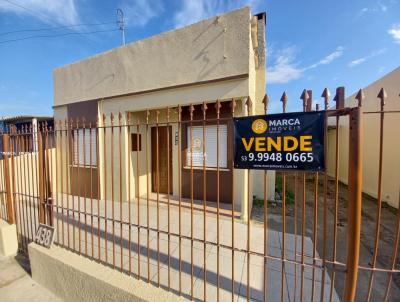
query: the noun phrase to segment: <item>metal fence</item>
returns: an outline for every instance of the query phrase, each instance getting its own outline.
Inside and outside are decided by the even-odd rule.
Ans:
[[[386,97],[383,89],[379,94],[381,108],[377,111],[363,112],[363,91],[357,95],[358,107],[345,107],[344,88],[339,87],[335,96],[336,106],[329,107],[329,90],[323,90],[325,116],[326,160],[333,168],[332,172],[276,172],[276,189],[281,201],[268,200],[268,175],[266,171],[258,174],[249,171],[237,172],[233,167],[231,135],[233,118],[240,102],[243,115],[251,115],[254,104],[251,99],[199,104],[100,117],[97,122],[87,123],[85,119],[56,121],[54,128],[41,124],[37,130],[27,126],[20,131],[0,134],[4,148],[0,176],[0,218],[16,223],[20,250],[27,253],[27,245],[32,241],[39,222],[55,226],[55,244],[125,273],[194,300],[317,301],[395,301],[399,296],[400,274],[397,258],[400,232],[400,210],[395,210],[390,221],[382,222],[382,177],[384,117],[400,111],[385,111],[384,102]],[[379,120],[378,193],[376,199],[362,194],[363,122],[366,115],[376,115]],[[348,151],[347,185],[341,182],[339,169],[341,141],[340,120],[347,120],[348,143],[344,146]],[[258,176],[263,178],[263,198],[252,198],[252,185]],[[365,219],[365,198],[372,198],[374,225]],[[312,111],[312,91],[305,90],[302,95],[304,111]],[[238,183],[249,202],[235,203]],[[215,160],[210,159],[212,150],[206,145],[207,141],[215,144]],[[194,132],[201,134],[201,145],[193,141]],[[288,97],[284,92],[281,101],[285,113]],[[364,249],[365,242],[373,240],[373,250]],[[267,95],[262,103],[267,114],[269,101]],[[333,142],[329,140],[328,129],[334,129]],[[367,228],[376,234],[370,238],[365,235]],[[37,142],[38,152],[24,152],[32,149]],[[196,147],[204,156],[196,159]],[[378,249],[384,246],[384,253]]]

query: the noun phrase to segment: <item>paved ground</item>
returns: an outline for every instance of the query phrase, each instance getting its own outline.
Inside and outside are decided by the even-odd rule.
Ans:
[[[157,211],[157,202],[149,201],[149,234],[143,227],[138,234],[136,225],[147,226],[147,208],[145,199],[140,199],[139,204],[135,202],[128,203],[108,202],[106,206],[100,204],[100,212],[97,208],[97,200],[86,200],[63,196],[64,214],[61,208],[55,216],[56,236],[55,242],[116,268],[135,276],[139,275],[139,265],[141,278],[146,279],[150,276],[151,282],[178,293],[180,284],[182,294],[190,299],[192,293],[195,300],[203,300],[205,283],[207,300],[215,301],[218,293],[221,301],[231,300],[233,291],[235,301],[245,301],[247,296],[247,275],[249,270],[250,298],[254,301],[262,301],[264,293],[264,270],[266,274],[266,289],[268,300],[273,301],[280,300],[282,294],[287,302],[299,300],[301,293],[306,301],[310,301],[313,290],[317,302],[321,294],[321,284],[322,272],[318,267],[313,270],[311,257],[313,246],[311,239],[304,237],[305,265],[303,273],[300,266],[286,261],[282,274],[282,234],[277,231],[268,231],[268,260],[265,264],[262,256],[264,249],[264,228],[258,223],[250,223],[250,248],[252,252],[249,263],[245,251],[247,247],[247,225],[236,218],[234,224],[234,246],[236,250],[232,262],[232,222],[231,217],[221,215],[218,222],[215,212],[209,211],[205,217],[202,211],[195,210],[191,219],[190,208],[184,206],[181,211],[181,233],[183,237],[180,242],[178,236],[171,235],[168,241],[168,225],[172,234],[179,234],[179,208],[171,205],[168,224],[168,208],[164,198]],[[288,234],[286,238],[285,259],[295,260],[294,249],[295,236]],[[85,210],[89,213],[100,214],[100,224],[95,216],[92,222],[90,215],[81,215],[79,221],[77,209]],[[330,275],[325,274],[324,296],[328,298],[330,290]],[[302,240],[301,236],[297,236],[297,247],[301,246]],[[333,291],[333,301],[339,301],[335,291]],[[62,199],[59,195],[55,203],[61,205]],[[216,286],[219,273],[219,294]],[[204,232],[207,244],[203,244]],[[221,246],[218,252],[217,245],[218,240]],[[161,232],[157,233],[157,224]],[[217,232],[219,223],[219,240]],[[133,226],[129,228],[129,220]],[[296,260],[301,261],[300,255]],[[232,291],[232,279],[234,288]]]
[[[22,301],[43,302],[49,301],[54,302],[61,301],[46,289],[38,284],[31,278],[29,270],[29,262],[26,257],[19,255],[15,257],[0,258],[0,300],[3,302],[18,302]]]

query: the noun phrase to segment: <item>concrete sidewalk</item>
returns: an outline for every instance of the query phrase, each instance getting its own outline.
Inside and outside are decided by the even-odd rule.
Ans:
[[[232,261],[232,219],[226,215],[221,215],[218,222],[215,211],[208,211],[206,215],[200,210],[195,210],[192,219],[190,208],[182,207],[180,215],[176,203],[170,206],[168,220],[168,207],[163,196],[157,210],[157,202],[150,200],[148,211],[150,232],[143,228],[147,226],[147,199],[140,199],[139,205],[136,201],[120,203],[116,201],[101,201],[99,210],[96,201],[64,195],[58,195],[55,204],[64,207],[64,211],[60,208],[55,210],[56,243],[113,267],[146,280],[149,276],[152,283],[178,293],[180,284],[183,297],[191,298],[192,292],[194,300],[203,301],[205,283],[207,300],[215,301],[218,293],[221,301],[231,300],[234,291],[234,301],[245,301],[247,297],[247,270],[250,274],[249,293],[252,301],[263,301],[264,289],[264,267],[266,274],[267,298],[271,301],[281,300],[281,294],[288,301],[300,300],[301,291],[306,301],[311,300],[314,279],[314,294],[317,302],[320,298],[322,273],[325,274],[324,296],[328,299],[330,290],[330,277],[319,268],[314,268],[305,265],[302,273],[302,266],[286,262],[282,272],[282,233],[275,231],[268,231],[268,254],[271,258],[265,264],[262,256],[264,249],[264,230],[262,224],[252,222],[250,228],[250,243],[251,251],[259,254],[251,255],[249,265],[246,252],[247,238],[247,224],[236,218],[234,224],[234,245],[237,250]],[[300,261],[301,245],[302,237],[286,234],[285,245],[285,255],[287,259]],[[311,266],[313,245],[311,238],[304,237],[305,263]],[[179,234],[179,216],[181,221],[182,240],[172,234],[168,240],[168,224],[170,233]],[[100,222],[94,217],[76,213],[79,208],[81,212],[92,213],[101,217]],[[220,232],[219,242],[222,246],[217,250],[217,228]],[[294,244],[297,239],[297,258],[294,252]],[[333,301],[340,301],[334,290]],[[204,234],[208,242],[205,247],[203,243]],[[219,294],[216,288],[219,273]],[[143,227],[138,232],[137,224]]]
[[[21,255],[14,257],[0,258],[0,300],[3,302],[18,302],[22,301],[39,302],[57,302],[62,301],[50,292],[35,282],[30,276],[29,261],[27,258]]]

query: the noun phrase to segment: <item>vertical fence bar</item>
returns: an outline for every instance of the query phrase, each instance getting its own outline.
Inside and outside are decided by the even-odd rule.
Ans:
[[[17,183],[18,179],[17,181],[16,171],[17,173],[16,161],[15,156],[17,151],[16,146],[16,138],[15,134],[10,131],[11,137],[10,135],[11,151],[11,169],[9,170],[12,174],[11,178],[12,182],[13,206],[14,211],[13,216],[15,218],[15,222],[17,231],[18,246],[20,249],[20,245],[22,241],[21,234],[22,230],[21,229],[21,218],[18,214],[17,203],[17,191],[16,189],[18,184]]]
[[[106,116],[103,112],[103,124],[102,122],[103,130],[103,146],[104,160],[103,158],[104,164],[104,212],[105,236],[105,262],[108,263],[108,213],[107,209],[108,207],[107,202],[108,204],[107,189],[107,163],[108,165],[107,156],[107,145],[106,143],[107,139],[106,120]],[[112,149],[113,145],[111,145]]]
[[[336,264],[337,244],[337,232],[338,216],[339,194],[339,163],[340,159],[339,152],[339,126],[340,118],[338,114],[336,117],[335,149],[335,195],[334,210],[333,243],[333,247],[332,262],[334,263],[332,272],[331,277],[330,300],[332,302],[335,285]],[[336,94],[334,100],[336,103],[336,109],[340,109],[344,108],[344,98],[345,94],[344,87],[338,87],[336,90]]]
[[[101,185],[100,164],[100,155],[99,136],[100,122],[100,118],[97,114],[96,121],[96,155],[97,177],[97,233],[98,239],[97,237],[98,243],[98,259],[100,262],[101,258],[101,240],[100,213],[100,209],[101,189]],[[104,160],[104,168],[106,164]],[[105,234],[105,240],[106,238],[106,232]],[[105,183],[104,181],[104,185],[105,187]]]
[[[375,233],[375,237],[373,255],[371,265],[373,269],[375,268],[377,259],[379,243],[380,231],[381,218],[382,200],[382,181],[383,159],[383,154],[384,132],[384,111],[385,99],[387,96],[386,91],[382,88],[377,96],[380,100],[380,115],[379,138],[379,149],[378,172],[378,181],[377,204],[376,218]],[[368,289],[367,301],[369,302],[371,298],[372,289],[374,280],[374,273],[372,270],[370,277]]]
[[[60,144],[59,142],[60,166],[60,186],[61,206],[61,222],[62,242],[62,246],[65,247],[65,232],[64,219],[65,221],[64,214],[64,210],[65,206],[64,201],[64,186],[63,157],[63,133],[62,122],[60,119],[59,124],[59,130],[58,128]]]
[[[129,269],[129,277],[132,273],[132,261],[131,257],[132,251],[132,229],[131,206],[131,159],[132,143],[132,139],[130,139],[128,145],[128,188],[128,233],[129,231],[128,240],[128,253],[129,261],[128,259],[129,265],[128,263]],[[138,226],[137,230],[138,234],[138,271],[137,278],[140,279],[140,240],[139,242],[140,234],[140,222],[139,218],[138,219]],[[128,135],[131,135],[131,114],[127,112],[127,129]],[[140,205],[138,199],[138,211]],[[138,212],[138,217],[139,217],[139,210]],[[138,123],[139,126],[139,120]]]
[[[32,124],[28,127],[28,147],[29,157],[27,174],[28,176],[28,181],[30,200],[30,212],[31,220],[33,221],[32,238],[33,239],[34,239],[35,233],[36,228],[37,230],[37,226],[34,203],[35,205],[35,194],[34,190],[33,173],[33,145],[32,128]],[[33,213],[32,210],[32,206],[33,208]],[[59,238],[58,235],[57,238]]]
[[[122,116],[121,112],[119,112],[118,117],[118,146],[119,146],[118,150],[119,154],[118,153],[119,161],[119,208],[120,214],[119,212],[120,226],[120,267],[121,273],[123,270],[123,210],[122,203],[123,205],[122,193],[123,195],[122,188]]]
[[[193,113],[195,109],[193,105],[191,104],[189,108],[190,116],[190,202],[191,206],[190,208],[190,212],[191,220],[190,218],[191,226],[191,248],[190,252],[191,258],[191,284],[190,286],[191,300],[193,300],[194,293],[193,289],[194,281],[194,275],[193,254],[194,237],[193,230],[194,226],[193,219],[193,204],[194,198],[193,193],[194,195],[193,181],[194,183],[193,174]]]
[[[85,251],[85,255],[87,255],[87,204],[86,206],[87,201],[87,197],[86,180],[87,164],[86,159],[87,161],[86,154],[86,132],[85,117],[82,117],[81,121],[82,141],[82,149],[83,153],[82,158],[83,159],[82,164],[81,178],[82,178],[81,182],[83,182],[83,202],[84,204],[83,209],[84,215],[83,213],[84,223],[84,229]],[[82,211],[81,206],[79,206],[79,211],[81,212]],[[80,190],[80,195],[81,197],[82,193]]]
[[[285,262],[286,236],[286,174],[283,170],[282,175],[282,236],[281,259],[281,301],[285,301],[284,295],[285,281]],[[286,110],[288,98],[286,92],[284,92],[281,99],[282,105],[282,112],[286,114]]]
[[[75,210],[75,192],[73,192],[73,179],[77,180],[77,176],[74,172],[75,168],[75,158],[79,159],[78,147],[77,138],[78,140],[77,134],[74,134],[78,131],[74,130],[74,128],[73,121],[71,117],[70,125],[70,129],[71,133],[70,137],[71,141],[71,148],[70,177],[70,185],[72,204],[72,230],[73,250],[76,250],[76,230],[75,232],[76,227],[75,226],[76,222],[75,215],[76,215]]]
[[[139,164],[140,166],[139,157],[139,153],[141,146],[141,142],[139,141],[140,137],[140,120],[138,117],[136,128],[136,164],[137,168],[136,179],[135,184],[137,181],[137,219],[138,227],[137,231],[138,233],[137,237],[138,241],[138,277],[140,280],[141,270],[140,265],[141,257],[141,253],[140,232],[141,228],[140,215],[140,179]],[[129,191],[128,195],[129,205],[129,220],[131,225],[131,216],[130,193],[130,170],[128,173],[128,185]],[[130,153],[128,159],[129,165],[128,163],[129,170],[131,166],[130,161],[131,163]],[[128,133],[130,133],[130,122],[128,122],[129,126],[128,127]],[[131,248],[131,236],[130,238],[130,250]],[[131,232],[131,227],[129,227],[129,231]],[[129,119],[129,113],[128,115],[128,121]],[[131,260],[130,263],[131,266]]]
[[[312,279],[311,300],[314,301],[315,297],[315,271],[316,259],[317,249],[318,227],[318,194],[319,176],[319,172],[315,172],[314,187],[314,209],[313,238],[313,245],[312,256],[313,260],[312,277]],[[308,104],[308,111],[312,111],[312,90],[308,90],[309,97]],[[319,111],[319,104],[316,104],[316,111]]]
[[[58,153],[60,149],[59,146],[57,132],[58,130],[57,121],[54,121],[53,138],[54,149],[55,155],[55,180],[54,178],[55,184],[55,190],[54,194],[53,194],[56,205],[57,217],[57,244],[60,245],[60,217],[59,213],[61,209],[60,208],[59,201],[60,203],[59,196],[59,191],[58,186],[59,182],[58,171],[59,173],[58,164]],[[32,166],[31,169],[32,171]]]
[[[181,148],[181,136],[182,138],[181,130],[182,132],[181,125],[181,119],[182,109],[180,105],[178,107],[178,217],[178,223],[179,245],[179,289],[178,291],[180,296],[182,292],[182,284],[181,279],[182,281],[182,247],[181,226],[181,219],[182,185],[182,171]]]
[[[348,211],[348,222],[347,245],[347,260],[346,264],[347,272],[345,280],[344,299],[347,302],[354,301],[355,297],[357,281],[360,246],[361,218],[362,192],[362,148],[363,144],[362,121],[362,111],[361,107],[351,108],[349,119],[349,165],[348,169],[349,173],[348,180],[349,184],[348,191],[348,202],[349,206]]]
[[[217,130],[217,301],[219,301],[220,295],[220,169],[219,154],[220,150],[219,141],[219,136],[220,116],[220,112],[221,104],[219,100],[217,100],[216,105]]]
[[[25,241],[24,251],[27,251],[27,246],[29,242],[29,231],[28,220],[26,216],[25,205],[25,197],[26,199],[25,190],[25,184],[23,176],[24,151],[23,146],[24,148],[23,141],[23,132],[22,130],[18,130],[19,146],[19,168],[20,190],[20,207],[22,214],[22,220],[24,228],[24,243]],[[46,223],[45,218],[45,202],[42,203],[43,211],[42,210],[43,214],[44,223]]]
[[[160,111],[156,109],[156,179],[157,205],[156,203],[157,211],[156,217],[157,223],[157,286],[160,287],[160,206],[159,208],[160,200],[160,178],[159,173],[160,175],[159,156],[159,119]]]
[[[112,250],[113,260],[112,264],[114,269],[115,269],[115,221],[115,196],[114,183],[115,179],[114,172],[114,132],[114,115],[112,112],[110,116],[111,122],[111,152],[110,150],[111,156],[111,194],[112,214],[112,236],[113,240],[112,245]]]
[[[128,250],[129,264],[129,275],[133,274],[132,273],[132,261],[131,257],[132,251],[132,229],[131,206],[131,157],[132,145],[132,141],[130,138],[128,146],[128,204],[128,229],[129,233],[128,238],[128,246],[129,252]],[[140,205],[139,200],[139,193],[138,196],[138,226],[137,230],[138,234],[138,271],[137,278],[140,279],[140,218],[140,214],[139,209]],[[127,129],[128,135],[131,135],[131,114],[127,112]],[[137,141],[139,138],[139,119],[138,117],[137,126]],[[136,149],[137,155],[137,167],[138,165],[138,149]],[[137,143],[136,148],[139,147]],[[139,178],[139,172],[137,176]]]
[[[39,191],[40,209],[39,214],[40,220],[39,218],[40,223],[44,224],[45,222],[45,187],[44,183],[45,179],[44,172],[44,159],[45,159],[43,147],[43,140],[42,136],[43,132],[43,127],[40,127],[38,133],[38,147],[39,153],[38,151],[39,159]]]
[[[150,113],[149,110],[146,110],[146,183],[147,187],[146,194],[146,213],[147,235],[147,282],[150,283],[150,241],[149,236],[150,238],[149,219],[149,193],[151,186],[149,183],[149,163],[148,165],[149,147],[148,139],[149,133],[148,134],[149,125],[149,117]]]
[[[90,195],[91,221],[91,257],[94,258],[94,226],[93,221],[94,217],[93,206],[93,153],[93,142],[92,144],[93,138],[93,127],[92,122],[89,122],[89,155],[90,175]]]
[[[247,183],[247,237],[247,244],[246,248],[247,256],[247,289],[246,294],[247,301],[250,301],[250,250],[251,246],[250,241],[250,232],[251,210],[251,205],[252,201],[251,196],[251,176],[250,174],[251,170],[249,169],[246,171],[248,172]],[[252,101],[250,97],[248,97],[246,102],[247,110],[247,115],[249,116],[251,115]]]
[[[327,238],[327,195],[328,173],[328,134],[327,130],[328,122],[326,114],[325,113],[324,136],[324,143],[325,167],[323,188],[324,192],[323,201],[324,199],[323,218],[323,236],[322,259],[323,257],[322,263],[322,267],[321,290],[320,301],[323,302],[325,297],[325,286],[326,264],[326,260]],[[328,111],[330,92],[326,87],[321,95],[324,99],[324,111]]]
[[[9,159],[9,146],[10,136],[7,134],[3,134],[3,159],[4,167],[3,165],[6,191],[7,201],[7,219],[9,224],[13,224],[15,220],[14,221],[14,217],[13,202],[10,179],[11,180],[10,174]]]
[[[301,248],[302,252],[301,257],[301,278],[300,297],[300,301],[303,301],[304,297],[304,277],[305,269],[304,265],[305,263],[304,259],[305,247],[305,233],[306,225],[305,221],[306,217],[306,176],[305,172],[302,172],[302,208],[301,231],[302,235],[301,236]],[[308,93],[306,89],[304,89],[302,94],[300,98],[303,100],[303,112],[307,111],[307,104],[309,97]]]
[[[235,187],[235,180],[234,159],[232,158],[231,166],[232,174],[232,201],[231,222],[231,233],[232,251],[231,249],[232,255],[232,275],[231,286],[232,290],[231,301],[234,302],[235,294],[235,260],[234,262],[235,256],[235,203],[235,193],[234,195]],[[232,99],[231,104],[231,113],[232,119],[233,119],[235,115],[235,111],[236,103],[234,99]]]
[[[203,300],[206,301],[207,276],[207,272],[206,257],[207,257],[206,250],[207,246],[206,241],[206,220],[207,202],[206,191],[207,193],[206,180],[206,142],[206,137],[205,133],[206,123],[206,115],[207,105],[204,101],[202,106],[203,116],[202,131],[203,137],[202,135],[203,145],[203,182]]]
[[[168,240],[167,245],[168,245],[167,249],[168,261],[168,290],[170,290],[170,279],[171,275],[170,270],[171,265],[170,246],[170,241],[171,237],[170,232],[170,183],[170,156],[169,151],[170,153],[170,148],[172,148],[172,144],[170,147],[170,134],[169,130],[170,126],[169,121],[170,123],[170,110],[168,106],[166,109],[166,118],[167,126],[166,124],[167,138],[167,226]]]
[[[264,263],[263,286],[263,301],[265,302],[267,301],[268,281],[267,257],[268,253],[268,177],[267,170],[264,170],[263,190],[264,192],[264,216],[263,237],[264,241],[263,250],[264,258],[263,265]],[[266,93],[263,99],[264,110],[264,114],[267,115],[268,111],[269,99]]]
[[[30,229],[29,225],[31,222],[28,215],[28,208],[27,201],[29,197],[27,186],[26,175],[26,144],[25,139],[26,141],[26,129],[24,125],[23,125],[21,129],[20,135],[21,139],[21,149],[22,153],[21,158],[21,187],[23,191],[23,203],[24,205],[23,210],[25,214],[25,219],[27,234],[27,238],[29,244],[30,238]]]
[[[78,208],[77,212],[78,216],[78,249],[80,255],[81,253],[81,201],[81,190],[80,181],[81,183],[80,174],[80,162],[81,158],[80,149],[80,144],[79,140],[80,136],[80,131],[79,118],[76,118],[76,131],[75,129],[76,137],[76,153],[77,151],[75,167],[77,176],[76,185],[78,204],[77,203]]]
[[[68,248],[70,248],[71,247],[70,242],[70,223],[71,219],[70,218],[71,214],[70,197],[71,196],[73,202],[73,197],[71,188],[72,166],[71,164],[73,159],[73,154],[72,137],[71,139],[72,133],[71,131],[72,127],[72,121],[68,122],[66,118],[65,124],[66,126],[66,173],[67,181],[66,179],[67,191],[67,226]],[[72,230],[74,233],[74,223],[72,223]],[[73,236],[73,241],[74,239],[74,234]],[[72,245],[75,246],[75,244]]]

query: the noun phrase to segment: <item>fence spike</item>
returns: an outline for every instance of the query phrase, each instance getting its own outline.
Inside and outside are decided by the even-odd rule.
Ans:
[[[190,104],[189,108],[190,118],[192,121],[193,119],[193,113],[195,109],[193,105],[194,104]]]
[[[232,99],[230,106],[231,108],[232,118],[234,115],[236,105],[236,103],[235,99]]]
[[[308,112],[312,111],[313,101],[313,95],[312,90],[307,90],[308,97],[306,105],[306,111]]]
[[[156,110],[156,123],[158,124],[159,123],[159,119],[160,111],[158,110]]]
[[[266,113],[268,109],[269,102],[269,98],[267,94],[265,94],[263,99],[262,102],[264,105],[264,112],[266,115]]]
[[[114,124],[114,118],[115,118],[113,113],[111,113],[110,116],[111,126],[115,125]]]
[[[246,101],[245,104],[246,105],[247,105],[248,109],[249,111],[252,106],[252,101],[250,96],[249,96]]]
[[[103,117],[103,127],[105,127],[106,123],[106,116],[103,112],[102,119]]]
[[[301,100],[302,98],[303,102],[303,111],[306,111],[306,107],[309,96],[307,91],[308,90],[304,89],[300,97]]]
[[[206,103],[204,102],[203,101],[202,107],[203,115],[203,119],[207,118],[206,117],[206,111],[208,108]]]
[[[356,100],[358,100],[358,107],[361,107],[362,106],[362,102],[365,97],[363,89],[360,89],[357,93],[357,95],[355,97]]]
[[[217,101],[215,105],[216,110],[217,118],[218,119],[220,115],[220,109],[222,106],[221,102],[218,100]]]
[[[282,103],[283,112],[286,112],[286,109],[288,100],[288,96],[285,90],[282,95],[280,100]]]
[[[377,97],[381,100],[381,111],[383,111],[384,110],[385,100],[387,98],[387,94],[384,88],[381,88],[379,92]]]
[[[328,88],[325,88],[323,91],[322,95],[320,96],[324,98],[324,106],[325,110],[327,110],[329,106],[329,99],[331,94]]]

